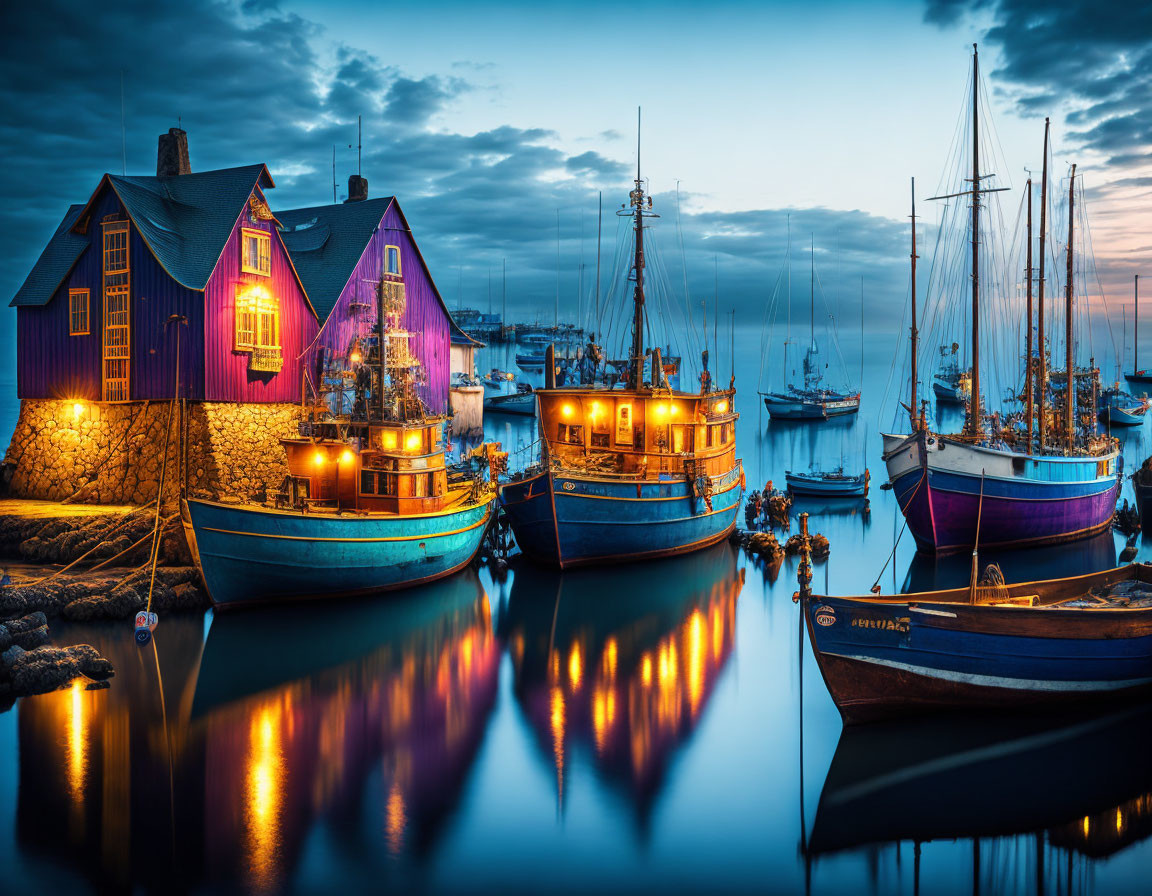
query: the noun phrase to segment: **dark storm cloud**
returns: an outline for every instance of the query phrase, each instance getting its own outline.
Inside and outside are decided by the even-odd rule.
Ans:
[[[953,25],[975,7],[990,11],[993,23],[983,38],[999,49],[1004,64],[992,74],[999,81],[1014,86],[1021,109],[1030,114],[1055,113],[1060,106],[1069,110],[1067,120],[1073,130],[1069,136],[1078,145],[1105,153],[1116,166],[1138,159],[1152,141],[1152,52],[1152,5],[1141,3],[1101,3],[1090,0],[1068,0],[1056,4],[1046,0],[996,0],[975,4],[949,0],[927,0],[925,20],[942,25]]]
[[[510,308],[522,312],[544,303],[550,312],[557,285],[556,229],[559,208],[560,278],[566,300],[574,303],[580,261],[594,267],[597,192],[603,190],[605,253],[610,259],[620,225],[612,213],[628,195],[631,162],[602,154],[621,137],[614,129],[590,137],[595,149],[568,154],[551,128],[500,126],[468,135],[427,126],[453,102],[475,88],[467,74],[486,67],[485,62],[451,64],[452,75],[415,75],[358,46],[330,44],[321,25],[285,12],[266,0],[231,3],[202,0],[160,7],[152,0],[115,0],[95,8],[81,0],[54,0],[41,4],[6,4],[0,17],[0,80],[5,102],[0,138],[7,151],[0,177],[0,231],[10,260],[0,275],[0,295],[13,296],[68,205],[86,200],[104,172],[154,173],[157,135],[180,122],[188,131],[194,171],[266,161],[278,186],[270,200],[279,208],[331,202],[334,146],[338,198],[356,164],[356,115],[363,116],[362,173],[369,179],[370,195],[398,194],[439,285],[450,302],[485,303],[489,271],[508,261]],[[783,260],[787,212],[683,214],[684,254],[691,289],[711,289],[715,255],[727,296],[755,320]],[[899,225],[857,212],[814,211],[793,213],[794,244],[813,229],[823,253],[831,253],[839,231],[843,266],[897,291],[904,281],[891,264]],[[657,196],[664,213],[662,247],[680,258],[671,223],[672,196]],[[121,138],[121,76],[124,84],[124,149]],[[11,341],[10,310],[1,337]],[[0,347],[10,370],[12,349]]]

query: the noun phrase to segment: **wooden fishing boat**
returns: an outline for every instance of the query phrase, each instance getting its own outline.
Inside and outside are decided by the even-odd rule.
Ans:
[[[484,409],[488,412],[520,415],[525,416],[535,416],[536,410],[536,400],[535,393],[530,384],[524,383],[517,383],[515,391],[494,395],[487,396],[484,400]]]
[[[801,386],[789,382],[783,391],[774,391],[763,393],[763,400],[771,418],[776,419],[807,421],[817,421],[858,413],[860,403],[860,391],[843,391],[823,386],[822,364],[815,334],[814,295],[815,274],[813,247],[810,293],[810,341],[802,362],[803,379]]]
[[[827,687],[846,725],[905,715],[958,710],[1023,710],[1137,698],[1152,691],[1152,565],[1136,564],[1082,576],[1005,585],[980,586],[889,596],[838,597],[813,594],[805,555],[798,596],[815,656]],[[807,535],[807,517],[801,516],[801,531]]]
[[[958,405],[966,404],[971,394],[971,370],[960,370],[957,358],[958,344],[952,343],[950,351],[948,346],[940,346],[939,350],[941,358],[940,365],[933,375],[933,391],[939,403]]]
[[[677,391],[668,385],[660,350],[645,352],[645,294],[644,217],[654,217],[639,168],[629,203],[617,213],[633,219],[635,245],[631,361],[625,388],[606,388],[595,384],[556,388],[552,358],[546,366],[545,387],[536,391],[542,457],[540,463],[500,488],[500,501],[521,551],[535,560],[562,567],[667,556],[699,549],[725,539],[735,527],[744,487],[742,465],[736,456],[734,388],[714,389],[705,368],[700,394]]]
[[[825,472],[815,471],[806,471],[798,472],[786,471],[787,490],[796,496],[827,497],[862,497],[868,495],[870,475],[866,469],[861,475],[846,474],[841,466],[834,470]]]
[[[490,372],[483,377],[484,384],[487,389],[496,390],[502,390],[515,381],[515,374],[511,372],[502,370],[494,367]]]
[[[280,491],[261,503],[230,503],[189,497],[183,504],[186,533],[211,598],[215,606],[296,598],[362,594],[405,587],[450,575],[466,566],[476,554],[493,513],[495,498],[494,479],[508,457],[494,444],[474,448],[465,463],[450,471],[446,463],[443,417],[430,414],[417,393],[422,363],[410,353],[410,333],[400,325],[406,302],[403,282],[384,279],[377,286],[377,317],[372,334],[364,337],[347,356],[363,360],[351,375],[358,386],[351,415],[334,416],[324,394],[315,395],[297,438],[283,440],[289,472]],[[320,380],[341,382],[339,375],[327,374]]]
[[[981,183],[994,175],[982,174],[979,165],[978,58],[974,50],[973,58],[970,189],[949,196],[971,196],[970,257],[972,266],[971,385],[964,431],[950,435],[930,433],[917,399],[914,191],[913,204],[911,401],[908,408],[912,434],[884,434],[884,457],[891,486],[919,549],[944,553],[968,549],[977,541],[989,547],[1013,547],[1064,542],[1108,529],[1119,492],[1120,453],[1118,440],[1096,434],[1095,386],[1097,371],[1077,367],[1074,362],[1074,271],[1072,254],[1075,214],[1069,215],[1065,293],[1066,351],[1063,390],[1046,406],[1045,394],[1052,389],[1044,348],[1034,358],[1031,323],[1026,327],[1024,432],[1004,424],[998,413],[985,415],[980,387],[980,209],[988,203],[980,197],[1000,190]],[[1045,346],[1044,277],[1048,128],[1046,121],[1041,206],[1038,330],[1040,347]],[[1031,180],[1027,183],[1027,320],[1032,321]],[[1075,165],[1069,188],[1069,208],[1075,210]]]
[[[1144,398],[1138,398],[1118,388],[1106,389],[1101,395],[1098,415],[1101,420],[1110,426],[1137,426],[1141,424],[1148,409],[1148,400]]]

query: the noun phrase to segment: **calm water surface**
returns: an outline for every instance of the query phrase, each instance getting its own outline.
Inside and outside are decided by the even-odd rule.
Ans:
[[[116,664],[117,675],[108,691],[70,690],[22,701],[0,717],[0,875],[5,891],[136,890],[337,892],[362,890],[547,892],[613,889],[842,893],[1145,892],[1152,859],[1152,773],[1146,757],[1152,721],[1140,710],[1100,719],[1026,719],[871,727],[845,734],[797,623],[795,561],[764,570],[722,545],[675,561],[563,574],[519,564],[504,583],[471,571],[419,591],[360,602],[163,618],[152,647],[136,649],[128,623],[54,626],[60,643],[91,642]],[[859,419],[812,427],[769,425],[749,381],[740,396],[740,446],[751,487],[808,463],[858,460],[867,429],[873,484],[870,514],[859,506],[810,505],[815,528],[832,540],[831,560],[816,567],[816,584],[833,592],[864,593],[878,575],[885,591],[964,582],[969,558],[938,562],[916,556],[906,535],[882,575],[899,522],[878,455],[877,410],[889,363],[878,360]],[[1011,581],[1112,566],[1121,542],[1108,535],[1073,546],[996,557]],[[513,450],[535,439],[532,421],[489,419],[489,434]],[[1129,468],[1149,453],[1143,429],[1125,435]],[[0,410],[13,416],[11,392]]]

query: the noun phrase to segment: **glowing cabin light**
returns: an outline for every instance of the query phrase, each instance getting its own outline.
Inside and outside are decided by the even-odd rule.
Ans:
[[[78,420],[82,416],[84,412],[84,405],[80,402],[75,402],[72,407],[73,415],[74,419]]]
[[[599,417],[602,412],[602,405],[598,402],[593,402],[591,407],[590,416],[594,421]]]
[[[413,432],[406,437],[405,446],[407,450],[411,451],[420,450],[422,443],[421,434],[418,432]]]
[[[355,455],[351,451],[346,449],[342,454],[340,458],[340,462],[345,464],[349,464],[354,461]]]
[[[389,450],[395,450],[398,444],[396,431],[386,430],[382,434],[381,439],[381,443],[384,449]]]
[[[350,362],[353,364],[357,364],[361,363],[362,359],[361,353],[358,351],[353,351],[350,356]]]
[[[574,407],[570,404],[564,404],[561,409],[562,415],[566,418],[570,418],[574,412]]]
[[[316,465],[320,466],[324,464],[326,459],[325,455],[322,451],[317,451],[314,455],[313,460]]]
[[[655,411],[657,419],[664,419],[668,413],[668,409],[666,405],[662,404],[657,404]]]
[[[721,414],[726,412],[728,408],[728,404],[727,401],[719,401],[715,406],[715,412]]]
[[[674,405],[675,404],[670,404],[670,414],[673,418],[678,415],[679,410],[678,406]]]

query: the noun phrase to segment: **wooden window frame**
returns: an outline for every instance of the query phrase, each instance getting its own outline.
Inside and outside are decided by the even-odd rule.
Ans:
[[[402,262],[401,258],[400,247],[396,245],[386,245],[384,250],[383,269],[383,273],[387,276],[398,277],[402,277]],[[396,271],[389,270],[389,263],[390,257],[393,251],[395,252],[396,266]]]
[[[90,290],[86,288],[78,288],[68,290],[69,300],[69,335],[73,336],[90,335]]]
[[[101,342],[101,400],[108,402],[125,402],[131,400],[131,278],[129,222],[125,220],[102,221],[101,245],[102,253],[102,319]],[[123,323],[111,323],[112,314],[123,315]],[[123,233],[122,246],[120,239],[109,239]],[[123,330],[122,342],[116,334]],[[108,375],[111,370],[116,370],[117,376]]]
[[[253,274],[258,276],[271,277],[271,234],[261,229],[242,227],[240,244],[242,273]],[[255,239],[257,248],[257,256],[255,264],[251,263],[248,254],[248,243],[250,239]],[[266,262],[267,268],[263,267]]]

